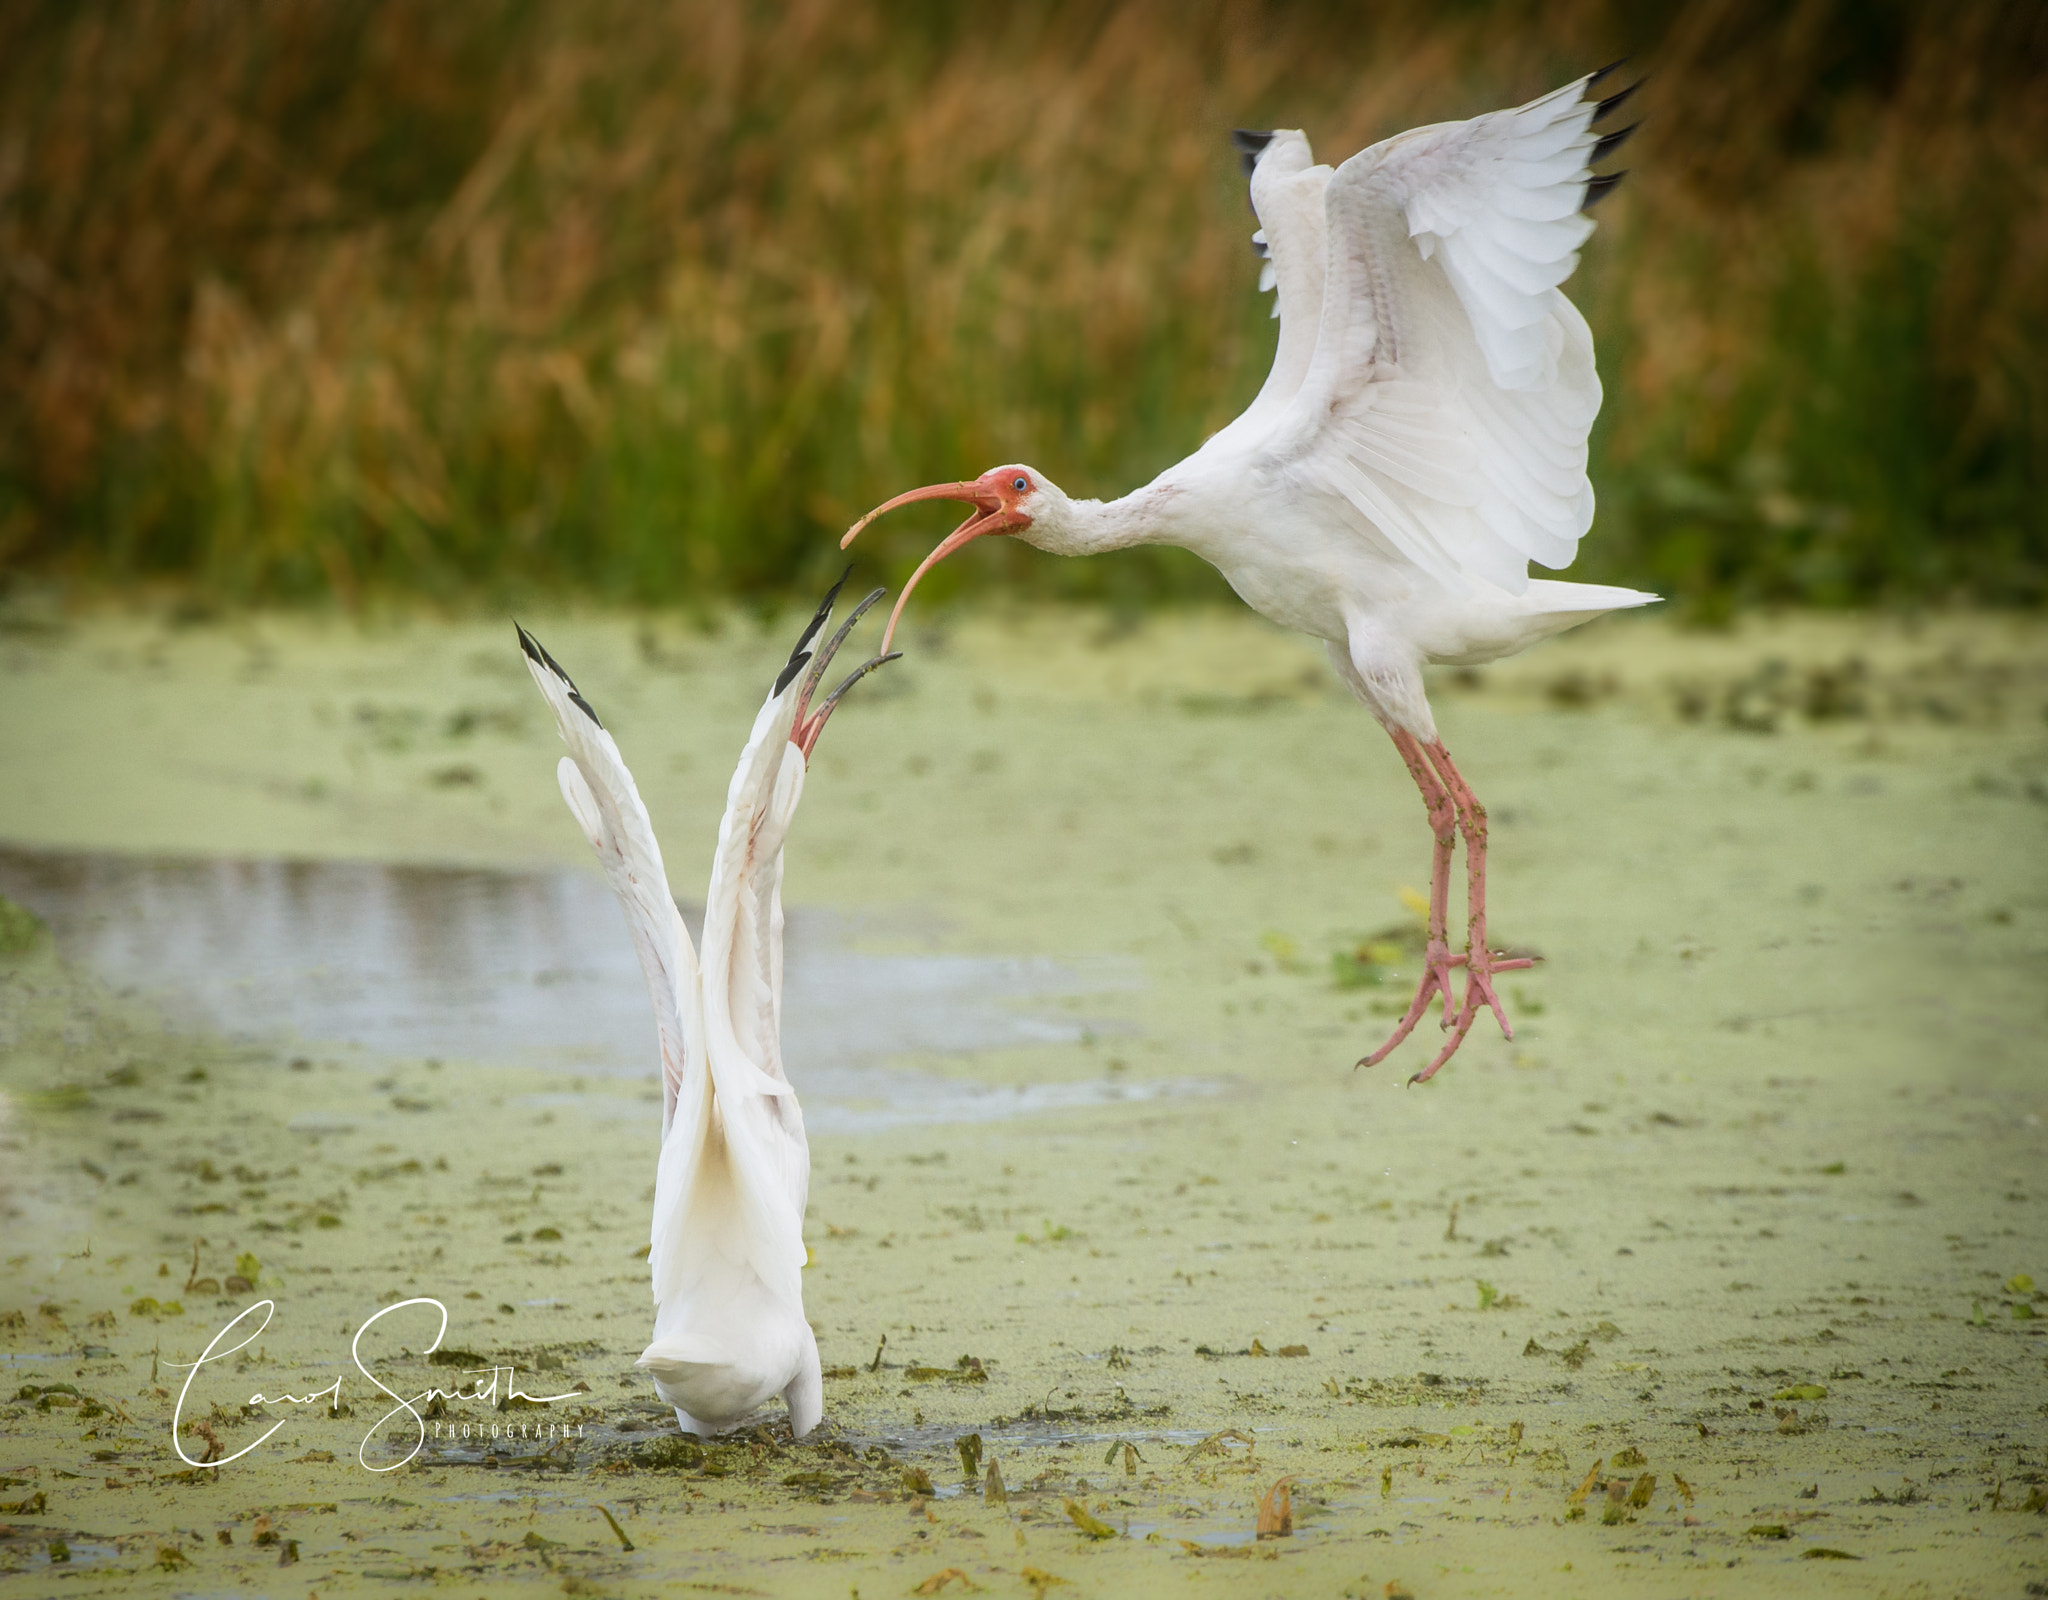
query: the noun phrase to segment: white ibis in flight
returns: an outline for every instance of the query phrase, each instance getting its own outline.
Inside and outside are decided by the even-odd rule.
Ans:
[[[639,1360],[684,1431],[704,1437],[733,1426],[772,1396],[782,1395],[799,1439],[822,1419],[822,1380],[817,1345],[801,1303],[809,1161],[802,1114],[780,1057],[783,845],[802,793],[808,758],[831,712],[850,685],[889,656],[866,661],[813,709],[819,678],[855,623],[884,591],[874,590],[815,656],[810,651],[839,591],[836,584],[803,633],[758,715],[730,785],[707,896],[700,963],[669,890],[648,814],[612,737],[564,670],[522,627],[518,640],[570,753],[557,766],[560,788],[622,906],[653,1002],[662,1064],[664,1112],[649,1255],[656,1312],[654,1335]]]
[[[1586,443],[1602,397],[1587,323],[1560,290],[1593,226],[1585,209],[1620,180],[1591,172],[1633,129],[1595,130],[1634,90],[1598,97],[1609,67],[1518,108],[1410,130],[1331,166],[1315,164],[1301,131],[1239,132],[1267,288],[1277,292],[1278,344],[1269,378],[1245,413],[1150,483],[1115,501],[1073,500],[1032,466],[1002,465],[974,480],[917,488],[888,500],[850,528],[844,545],[878,515],[919,500],[954,499],[974,508],[903,586],[883,648],[913,587],[933,564],[976,539],[1001,533],[1059,555],[1086,555],[1150,543],[1182,546],[1212,563],[1251,607],[1283,626],[1324,639],[1338,675],[1386,728],[1422,793],[1435,839],[1424,971],[1411,1005],[1388,1040],[1359,1064],[1382,1061],[1440,996],[1448,1042],[1411,1081],[1428,1080],[1462,1043],[1482,1006],[1513,1036],[1492,978],[1529,962],[1489,950],[1486,928],[1487,815],[1440,740],[1424,690],[1423,665],[1487,663],[1591,618],[1658,598],[1628,589],[1529,578],[1528,563],[1565,568],[1594,517]],[[1460,831],[1468,854],[1468,939],[1463,953],[1450,952],[1446,931],[1451,859]],[[1466,972],[1454,1010],[1452,968]]]

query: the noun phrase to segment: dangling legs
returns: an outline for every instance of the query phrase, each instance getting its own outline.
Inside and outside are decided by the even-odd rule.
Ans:
[[[1452,1035],[1432,1061],[1409,1082],[1428,1081],[1456,1051],[1472,1026],[1482,1001],[1493,1011],[1506,1037],[1513,1035],[1491,981],[1494,973],[1532,966],[1531,958],[1498,958],[1488,949],[1485,898],[1487,813],[1436,736],[1423,691],[1419,662],[1390,648],[1366,620],[1353,622],[1346,640],[1328,640],[1328,654],[1339,676],[1388,730],[1424,800],[1434,839],[1429,912],[1423,974],[1411,1003],[1389,1039],[1357,1065],[1377,1065],[1409,1036],[1435,997],[1443,998],[1442,1026]],[[1449,875],[1457,838],[1463,832],[1468,868],[1468,943],[1465,953],[1451,954],[1447,941]],[[1450,970],[1461,965],[1467,968],[1467,985],[1454,1018],[1451,1007]],[[1429,730],[1428,742],[1413,731],[1416,727]]]
[[[1514,1037],[1491,980],[1493,974],[1532,966],[1533,958],[1496,958],[1487,945],[1485,877],[1488,834],[1486,812],[1440,741],[1424,745],[1407,731],[1389,730],[1423,796],[1434,836],[1430,907],[1424,971],[1413,1000],[1388,1041],[1357,1064],[1370,1067],[1385,1059],[1413,1030],[1434,997],[1442,996],[1442,1024],[1452,1035],[1432,1061],[1409,1082],[1426,1082],[1455,1053],[1469,1032],[1482,1002],[1492,1009],[1505,1037]],[[1468,871],[1468,938],[1465,953],[1450,954],[1447,944],[1447,903],[1451,860],[1458,833],[1465,839]],[[1449,969],[1459,966],[1467,968],[1465,991],[1455,1017],[1451,1010]]]
[[[1396,727],[1388,730],[1423,796],[1434,839],[1424,972],[1412,1002],[1390,1038],[1377,1050],[1359,1062],[1359,1066],[1376,1066],[1411,1033],[1434,997],[1441,996],[1444,1027],[1451,1024],[1450,968],[1464,959],[1450,955],[1447,944],[1447,904],[1450,869],[1456,840],[1456,804],[1432,767],[1423,747],[1413,735]]]
[[[1454,1023],[1446,1019],[1452,1035],[1437,1056],[1409,1082],[1424,1082],[1433,1076],[1459,1047],[1475,1020],[1481,1001],[1490,1007],[1506,1039],[1514,1036],[1491,980],[1494,973],[1528,968],[1534,964],[1533,957],[1499,958],[1487,946],[1486,905],[1486,860],[1488,836],[1486,811],[1463,778],[1440,741],[1426,747],[1427,756],[1454,804],[1466,846],[1468,874],[1468,941],[1463,961],[1467,975],[1463,1000]]]

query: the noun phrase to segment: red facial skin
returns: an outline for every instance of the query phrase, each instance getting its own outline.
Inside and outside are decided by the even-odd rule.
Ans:
[[[905,583],[889,619],[880,651],[888,652],[894,629],[912,590],[930,568],[971,541],[984,535],[1013,532],[1030,524],[1031,517],[1018,507],[1037,487],[1029,471],[1014,466],[992,469],[976,480],[937,484],[906,491],[870,511],[851,527],[842,540],[842,550],[873,520],[903,505],[922,500],[946,499],[969,503],[976,509],[929,554]]]

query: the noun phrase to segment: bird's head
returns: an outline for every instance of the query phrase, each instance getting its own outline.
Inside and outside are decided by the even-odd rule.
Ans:
[[[910,490],[891,498],[859,519],[841,540],[844,549],[876,518],[901,506],[924,500],[954,500],[973,506],[973,511],[927,556],[904,585],[888,623],[881,649],[886,652],[905,603],[922,576],[941,560],[976,539],[989,534],[1018,534],[1034,545],[1058,523],[1067,498],[1035,469],[1017,463],[994,468],[974,480],[937,484]]]

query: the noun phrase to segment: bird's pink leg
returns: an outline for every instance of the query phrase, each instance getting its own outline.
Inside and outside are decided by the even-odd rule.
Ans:
[[[1455,802],[1426,757],[1422,746],[1410,733],[1390,728],[1390,734],[1423,796],[1434,838],[1429,916],[1423,974],[1411,1004],[1388,1041],[1357,1065],[1374,1066],[1387,1057],[1413,1030],[1436,995],[1442,999],[1444,1027],[1451,1024],[1450,968],[1464,959],[1450,955],[1447,942],[1447,904],[1451,863],[1456,841],[1457,810]]]
[[[1491,1008],[1505,1037],[1512,1039],[1513,1033],[1491,981],[1494,973],[1531,967],[1535,961],[1529,957],[1497,958],[1487,945],[1485,876],[1488,835],[1486,811],[1457,769],[1445,747],[1439,741],[1424,748],[1457,811],[1458,824],[1466,843],[1468,874],[1468,942],[1463,962],[1467,975],[1464,996],[1449,1039],[1435,1058],[1409,1082],[1426,1082],[1454,1054],[1473,1025],[1481,1001]]]

